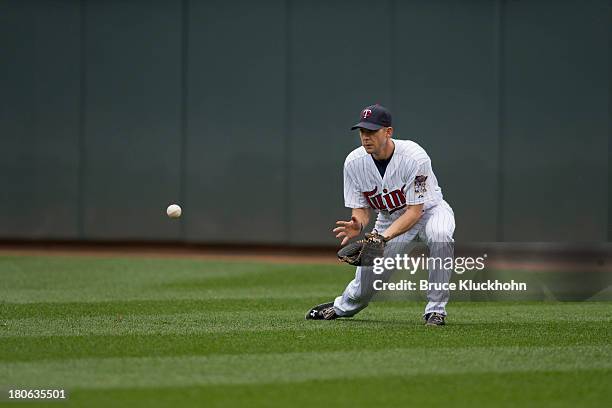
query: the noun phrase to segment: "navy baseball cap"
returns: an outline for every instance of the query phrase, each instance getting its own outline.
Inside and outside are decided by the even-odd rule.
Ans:
[[[361,111],[360,116],[360,122],[354,125],[351,130],[362,128],[370,130],[376,130],[380,129],[384,127],[388,127],[392,126],[392,118],[390,113],[384,106],[377,104],[375,105],[367,106]]]

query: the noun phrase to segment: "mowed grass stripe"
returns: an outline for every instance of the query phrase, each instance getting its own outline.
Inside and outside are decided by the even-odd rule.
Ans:
[[[29,318],[25,319],[12,319],[4,321],[5,327],[0,332],[0,337],[16,337],[106,335],[149,334],[147,335],[168,334],[214,333],[223,332],[300,329],[318,329],[316,325],[295,324],[296,316],[294,311],[258,311],[255,317],[251,311],[227,312],[217,312],[213,314],[206,312],[193,312],[188,314],[123,316],[122,315],[52,319]]]
[[[172,290],[160,288],[137,287],[132,289],[120,288],[110,291],[96,290],[95,286],[84,289],[22,289],[15,291],[0,291],[0,298],[4,302],[22,304],[48,302],[66,303],[71,302],[102,302],[125,301],[154,301],[183,300],[207,300],[216,299],[220,300],[263,299],[292,299],[296,300],[305,299],[332,298],[342,291],[341,286],[317,285],[294,285],[291,290],[281,291],[277,288],[255,287],[250,288],[210,289],[196,288],[180,290]]]
[[[117,389],[97,389],[75,390],[63,406],[98,408],[123,406],[132,408],[136,406],[151,408],[174,406],[188,406],[213,408],[240,407],[258,408],[283,407],[332,407],[336,408],[381,407],[473,408],[478,407],[512,408],[521,407],[553,407],[557,408],[594,407],[606,407],[612,399],[612,371],[582,370],[578,371],[554,372],[470,373],[469,375],[437,374],[410,376],[377,376],[349,379],[344,378],[273,384],[241,384],[178,387]]]
[[[342,265],[307,265],[252,262],[225,262],[202,260],[174,259],[113,259],[46,257],[0,257],[0,278],[4,284],[0,288],[0,299],[5,302],[14,303],[123,301],[136,300],[227,299],[297,299],[307,297],[333,296],[344,287],[342,282],[350,278],[355,269]]]
[[[0,340],[0,361],[10,362],[99,357],[180,356],[191,355],[277,353],[313,351],[373,351],[389,348],[414,348],[415,352],[453,345],[458,347],[551,346],[588,346],[611,345],[610,324],[589,322],[556,324],[544,322],[527,324],[515,323],[464,324],[437,328],[424,327],[420,321],[399,321],[381,322],[373,320],[347,320],[331,322],[315,322],[299,330],[251,330],[190,334],[138,334],[71,336],[7,337]]]
[[[70,359],[59,362],[0,363],[0,383],[31,387],[48,387],[55,386],[72,389],[157,387],[203,385],[289,383],[318,379],[361,378],[372,376],[375,368],[375,376],[413,376],[433,374],[453,374],[563,371],[598,370],[612,370],[612,345],[602,346],[562,347],[513,347],[461,348],[449,347],[425,350],[417,353],[410,349],[392,349],[377,351],[351,351],[256,354],[172,357],[168,358]]]
[[[263,310],[216,311],[212,313],[203,307],[198,312],[163,314],[160,308],[149,310],[149,314],[125,315],[121,313],[93,316],[68,316],[59,318],[9,318],[0,320],[0,337],[75,336],[93,335],[168,334],[226,333],[239,331],[310,330],[331,329],[333,325],[342,325],[341,321],[337,322],[304,322],[303,314],[306,308],[296,310],[289,302],[282,307],[268,307]],[[598,313],[604,305],[593,304],[578,313],[569,313],[571,308],[544,309],[537,315],[530,314],[525,316],[525,309],[520,307],[494,308],[495,313],[482,313],[482,308],[470,307],[459,307],[455,319],[454,324],[478,324],[497,323],[502,313],[506,324],[519,323],[523,325],[534,323],[540,324],[544,319],[548,324],[559,323],[580,323],[595,322],[599,324],[612,321],[612,316]],[[370,316],[381,329],[389,328],[394,329],[408,328],[408,323],[418,315],[421,306],[411,302],[405,309],[385,307],[385,304],[373,305],[375,313],[363,313],[366,318]]]
[[[0,321],[27,318],[51,318],[109,316],[143,316],[159,314],[180,314],[205,311],[209,312],[244,311],[257,312],[262,311],[293,310],[296,317],[300,317],[315,303],[332,299],[324,297],[312,297],[300,294],[300,297],[282,297],[237,299],[233,298],[153,300],[127,300],[109,301],[16,303],[0,302]],[[449,305],[450,320],[460,322],[497,322],[501,320],[508,322],[554,321],[558,322],[607,321],[612,320],[612,302],[459,302],[455,301]],[[369,308],[356,317],[369,316],[374,312],[377,319],[394,319],[399,317],[410,318],[422,313],[425,301],[379,301],[375,299]],[[538,313],[533,313],[535,305]]]
[[[246,288],[263,284],[284,287],[286,283],[304,282],[304,277],[315,276],[324,283],[336,281],[335,273],[343,273],[354,274],[354,268],[342,263],[319,265],[289,264],[177,259],[114,259],[46,257],[0,257],[0,272],[6,287],[30,289],[46,289],[59,282],[67,289],[74,289],[94,285],[100,288],[120,288],[130,282],[139,282],[168,288],[221,287],[233,287]]]
[[[25,318],[35,317],[42,318],[49,318],[86,316],[90,317],[94,316],[139,315],[149,315],[158,313],[167,314],[177,314],[205,311],[210,312],[229,311],[252,311],[279,310],[290,305],[299,308],[305,308],[313,302],[312,298],[304,299],[285,297],[253,299],[228,299],[224,298],[212,299],[201,299],[187,300],[183,299],[163,300],[132,300],[89,302],[78,302],[26,303],[0,303],[0,319]]]

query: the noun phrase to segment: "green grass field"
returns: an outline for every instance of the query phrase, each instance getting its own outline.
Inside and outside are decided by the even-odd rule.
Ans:
[[[180,259],[113,259],[78,257],[0,257],[0,383],[5,401],[7,388],[65,388],[70,399],[49,406],[129,407],[184,406],[226,407],[231,406],[267,407],[274,406],[436,406],[445,407],[506,406],[602,407],[612,405],[612,303],[497,303],[457,302],[450,304],[448,326],[434,329],[421,325],[422,302],[376,302],[353,319],[317,322],[303,320],[307,309],[340,293],[354,272],[343,265],[287,265],[258,262],[222,262]]]

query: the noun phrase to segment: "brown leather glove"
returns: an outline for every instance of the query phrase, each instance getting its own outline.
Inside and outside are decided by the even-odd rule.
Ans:
[[[388,239],[382,235],[375,232],[371,233],[366,233],[365,238],[349,244],[339,250],[337,254],[339,260],[355,266],[372,266],[375,258],[383,257],[385,244]]]

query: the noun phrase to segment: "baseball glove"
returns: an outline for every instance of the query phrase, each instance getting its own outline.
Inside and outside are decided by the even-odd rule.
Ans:
[[[339,250],[337,254],[339,260],[355,266],[372,266],[375,258],[383,257],[384,249],[387,240],[388,239],[376,232],[370,233],[366,233],[365,238],[349,244]]]

